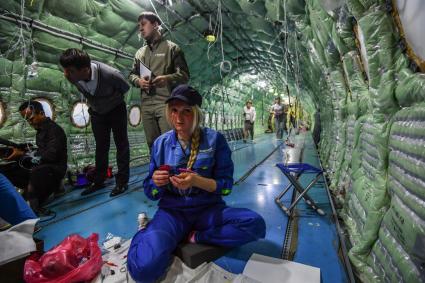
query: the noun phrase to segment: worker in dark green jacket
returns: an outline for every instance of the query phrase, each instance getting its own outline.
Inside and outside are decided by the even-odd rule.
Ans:
[[[139,30],[141,35],[146,41],[146,45],[139,49],[135,55],[133,67],[129,77],[131,83],[135,86],[141,88],[142,119],[147,143],[150,150],[157,137],[170,130],[170,128],[165,118],[165,100],[170,96],[172,89],[178,85],[188,82],[189,78],[189,70],[182,51],[179,46],[172,42],[163,38],[160,32],[161,21],[157,15],[151,12],[143,12],[138,19]]]

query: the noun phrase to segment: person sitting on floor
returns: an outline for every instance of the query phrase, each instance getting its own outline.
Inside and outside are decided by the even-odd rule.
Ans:
[[[26,151],[14,146],[12,154],[6,160],[12,160],[16,161],[16,165],[13,170],[2,170],[2,173],[16,186],[24,184],[22,188],[25,192],[24,196],[29,202],[32,209],[37,213],[42,213],[42,205],[52,193],[58,193],[61,188],[61,184],[67,170],[67,139],[64,130],[57,124],[48,117],[46,117],[41,103],[35,100],[31,100],[21,104],[19,108],[21,115],[36,131],[36,141],[37,149],[32,152],[33,156],[29,155]],[[24,159],[29,160],[29,168],[22,166]],[[33,150],[29,149],[30,153]]]
[[[138,282],[153,282],[163,275],[171,261],[172,253],[180,242],[184,241],[228,247],[235,247],[265,237],[265,223],[263,218],[255,212],[244,208],[232,208],[227,206],[221,197],[230,194],[233,184],[233,175],[234,167],[231,157],[231,151],[223,135],[209,128],[201,128],[202,114],[200,107],[202,103],[202,96],[194,89],[187,85],[180,85],[173,90],[171,96],[167,100],[166,117],[173,129],[160,136],[154,143],[151,158],[148,177],[144,180],[144,192],[151,200],[159,200],[158,209],[151,221],[133,237],[129,250],[127,263],[130,274]]]

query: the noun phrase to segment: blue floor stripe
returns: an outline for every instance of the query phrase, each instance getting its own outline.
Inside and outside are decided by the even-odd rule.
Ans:
[[[251,209],[257,212],[265,219],[266,225],[266,235],[265,239],[251,243],[232,250],[223,257],[215,261],[215,263],[227,270],[234,273],[242,273],[248,259],[254,253],[280,258],[287,224],[288,218],[278,207],[273,200],[287,184],[287,180],[277,167],[275,167],[275,164],[283,161],[283,157],[282,148],[285,146],[280,146],[265,162],[260,165],[241,183],[235,187],[231,195],[225,198],[227,204],[233,207],[243,207]],[[290,202],[291,194],[287,194],[283,201],[287,204]]]
[[[333,219],[331,206],[324,183],[323,177],[308,193],[318,205],[321,208],[327,213],[324,217],[319,215],[301,200],[297,206],[297,210],[299,214],[298,225],[298,243],[297,250],[295,254],[294,261],[317,267],[321,269],[321,278],[323,283],[348,282],[348,278],[343,264],[338,255],[339,244],[339,240],[335,224]],[[305,136],[305,144],[303,162],[307,163],[320,168],[317,152],[314,146],[311,136],[308,132]],[[305,187],[314,176],[302,175],[301,182]]]

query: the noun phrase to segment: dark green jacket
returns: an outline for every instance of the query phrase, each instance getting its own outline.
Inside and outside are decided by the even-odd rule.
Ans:
[[[161,37],[159,40],[151,45],[145,45],[136,52],[133,64],[133,68],[130,73],[129,78],[130,81],[134,86],[139,87],[136,82],[140,77],[140,62],[141,62],[152,71],[153,77],[161,75],[165,75],[169,78],[167,86],[153,89],[148,93],[143,90],[141,91],[142,99],[142,104],[150,104],[163,103],[169,97],[172,90],[176,85],[187,83],[190,75],[188,67],[182,51],[176,44]]]

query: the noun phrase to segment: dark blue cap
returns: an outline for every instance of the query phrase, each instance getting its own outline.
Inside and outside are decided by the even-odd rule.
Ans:
[[[191,106],[197,105],[200,106],[202,105],[202,96],[195,89],[190,86],[186,84],[181,84],[183,85],[179,85],[175,88],[173,90],[170,97],[164,103],[168,103],[173,100],[180,100],[185,102]]]

